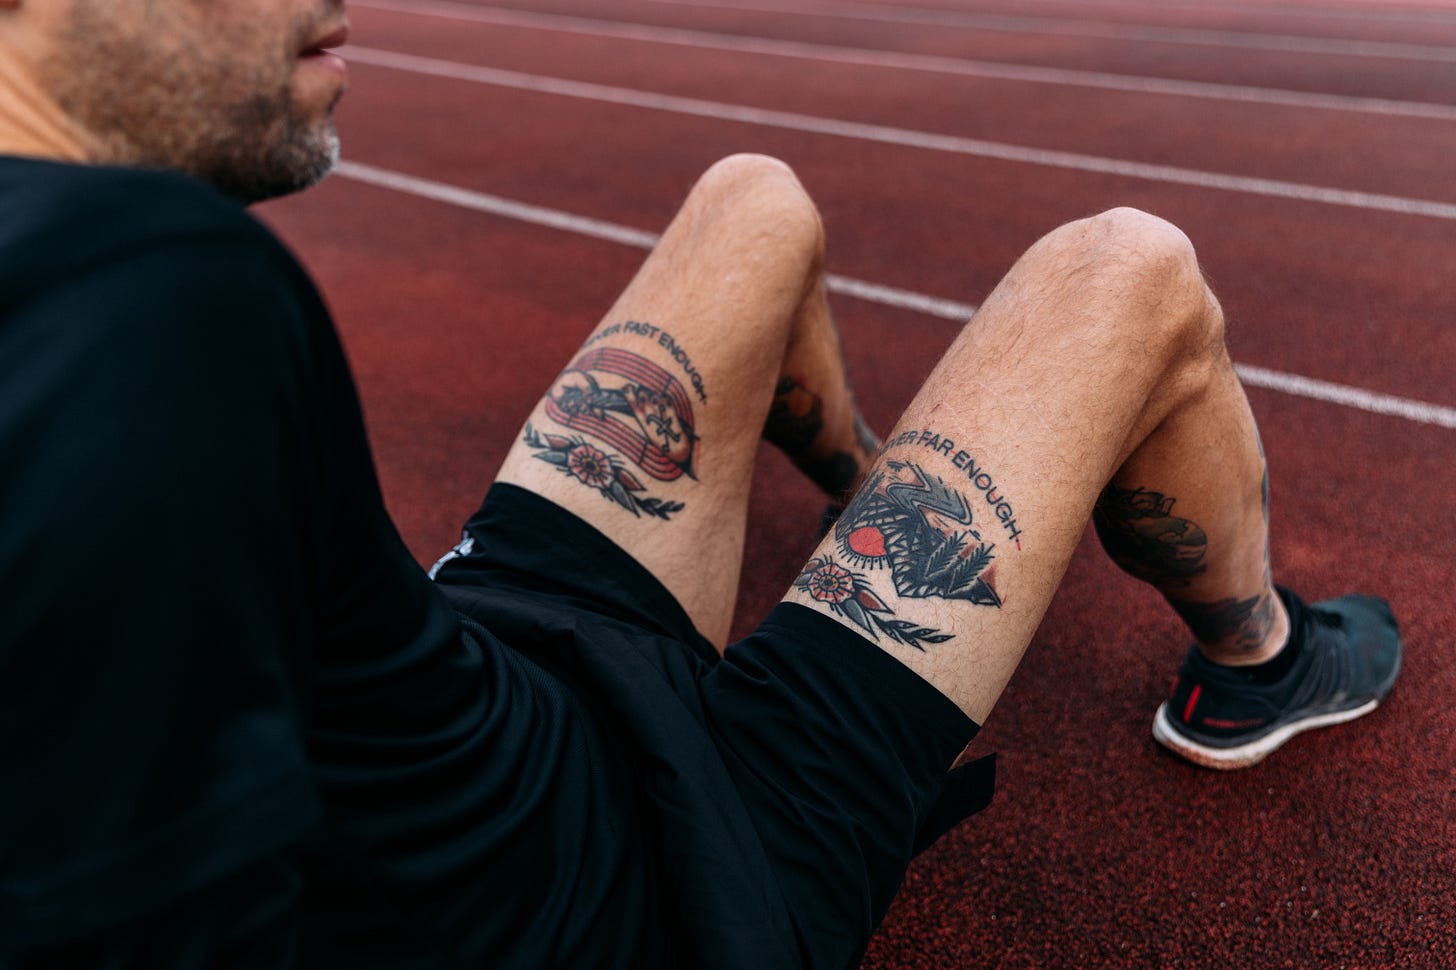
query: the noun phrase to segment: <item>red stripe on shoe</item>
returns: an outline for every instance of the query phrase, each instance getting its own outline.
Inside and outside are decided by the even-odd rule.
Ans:
[[[1193,711],[1201,693],[1201,685],[1195,685],[1191,693],[1183,714],[1183,719],[1185,723],[1190,722]]]

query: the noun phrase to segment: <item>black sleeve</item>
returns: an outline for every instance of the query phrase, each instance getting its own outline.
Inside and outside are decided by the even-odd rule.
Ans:
[[[92,268],[0,311],[0,858],[0,968],[26,951],[122,933],[181,906],[220,906],[243,918],[252,911],[271,934],[292,932],[281,915],[294,881],[287,848],[317,823],[320,809],[302,743],[300,671],[310,648],[322,519],[326,519],[330,439],[316,421],[315,343],[297,280],[279,270],[279,257],[254,235],[221,233],[189,244],[154,245]],[[207,939],[186,943],[206,963]]]

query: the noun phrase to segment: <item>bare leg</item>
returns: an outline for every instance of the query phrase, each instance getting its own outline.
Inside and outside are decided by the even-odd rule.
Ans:
[[[818,213],[789,168],[763,156],[734,156],[717,164],[699,181],[650,257],[553,387],[536,407],[497,479],[530,489],[582,516],[634,556],[676,596],[703,635],[721,646],[729,630],[741,563],[749,483],[760,436],[769,435],[830,494],[843,493],[860,477],[875,443],[856,436],[857,418],[822,284],[823,235]]]
[[[1049,233],[1017,263],[957,339],[899,422],[872,473],[786,598],[832,614],[887,649],[983,723],[1023,654],[1100,497],[1104,539],[1123,566],[1157,583],[1211,651],[1248,662],[1280,648],[1287,622],[1270,588],[1262,498],[1263,464],[1251,415],[1223,346],[1223,314],[1204,283],[1189,241],[1172,225],[1133,210],[1117,210]]]
[[[1236,667],[1266,661],[1283,646],[1289,620],[1272,587],[1267,544],[1267,472],[1242,389],[1229,365],[1207,390],[1210,403],[1229,413],[1245,413],[1247,419],[1191,435],[1184,426],[1197,415],[1182,413],[1172,416],[1123,464],[1100,498],[1094,514],[1098,534],[1109,554],[1125,571],[1156,586],[1191,629],[1209,660]],[[1264,536],[1264,542],[1239,544],[1226,537]],[[1233,490],[1226,495],[1209,492],[1209,482]]]

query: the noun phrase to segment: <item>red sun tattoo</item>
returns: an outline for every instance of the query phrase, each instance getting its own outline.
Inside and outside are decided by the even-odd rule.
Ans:
[[[855,565],[874,568],[883,564],[887,556],[886,537],[884,532],[879,526],[867,525],[853,529],[842,539],[842,549]]]

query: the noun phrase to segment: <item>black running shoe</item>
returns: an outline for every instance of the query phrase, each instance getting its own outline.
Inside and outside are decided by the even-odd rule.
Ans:
[[[1355,594],[1308,606],[1293,593],[1282,588],[1278,590],[1290,613],[1291,645],[1298,651],[1288,672],[1274,683],[1257,683],[1239,668],[1216,664],[1204,658],[1197,644],[1192,648],[1174,684],[1170,698],[1159,707],[1153,723],[1154,739],[1178,754],[1204,767],[1228,770],[1254,765],[1301,731],[1347,722],[1372,711],[1393,687],[1401,665],[1401,646],[1394,616],[1384,600]]]

